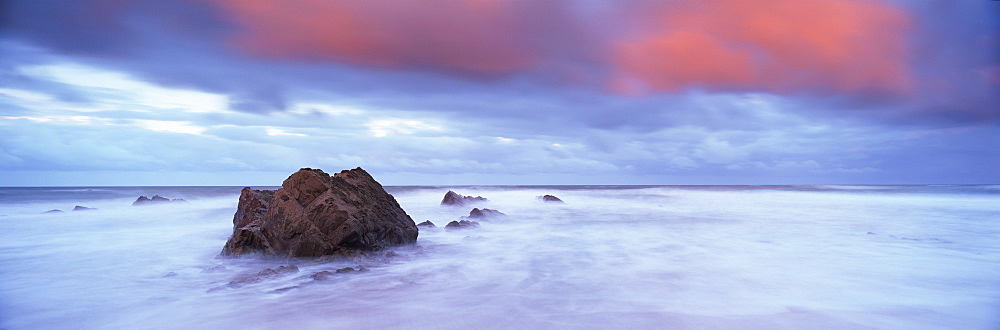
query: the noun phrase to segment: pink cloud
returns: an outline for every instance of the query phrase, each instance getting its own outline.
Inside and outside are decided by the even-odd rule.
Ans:
[[[637,94],[660,91],[672,91],[693,87],[716,89],[757,89],[779,93],[803,90],[825,90],[839,92],[871,91],[896,95],[907,93],[911,87],[907,66],[906,36],[909,31],[910,19],[906,12],[880,2],[855,0],[780,0],[758,1],[723,0],[678,1],[649,3],[635,8],[629,16],[636,24],[626,36],[614,43],[612,67],[615,73],[611,86],[619,92]]]
[[[381,0],[296,0],[277,2],[269,0],[214,0],[240,29],[229,42],[239,50],[260,57],[275,59],[329,61],[399,70],[428,69],[467,75],[505,76],[557,67],[562,80],[577,84],[609,86],[612,91],[636,95],[699,88],[713,90],[751,90],[785,93],[812,91],[835,93],[874,93],[880,95],[904,95],[911,92],[906,40],[912,22],[907,12],[883,2],[860,0],[695,0],[618,2],[603,14],[576,15],[569,6],[498,0],[433,0],[411,1]],[[554,15],[584,29],[560,29],[558,24],[539,22]],[[621,15],[609,14],[618,9]]]
[[[405,69],[431,67],[463,73],[494,75],[508,73],[530,66],[536,60],[530,51],[519,45],[515,13],[508,2],[496,0],[451,1],[447,0],[400,1],[386,0],[351,0],[337,1],[315,0],[276,1],[266,0],[216,0],[227,15],[244,30],[231,41],[238,49],[263,57],[281,59],[330,60],[370,66]]]

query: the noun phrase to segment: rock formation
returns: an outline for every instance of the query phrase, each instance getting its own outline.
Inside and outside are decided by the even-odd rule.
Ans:
[[[505,216],[507,215],[494,209],[482,208],[484,209],[474,208],[470,213],[470,215],[466,217],[461,217],[464,219],[473,219],[484,220],[497,217]]]
[[[137,198],[138,199],[131,204],[134,206],[157,204],[171,202],[187,202],[183,199],[175,199],[171,200],[161,196],[157,195],[153,195],[150,199],[145,196],[141,196]]]
[[[448,223],[445,227],[447,229],[464,229],[478,227],[480,226],[480,223],[476,221],[462,220],[457,221],[452,221]]]
[[[42,212],[46,214],[55,213],[61,213],[65,212],[59,209],[53,209],[44,212]]]
[[[441,203],[441,205],[459,206],[471,203],[482,202],[488,201],[485,197],[478,196],[475,197],[471,196],[464,196],[457,193],[453,191],[449,190],[445,195]]]
[[[389,246],[415,243],[418,233],[416,225],[390,194],[363,169],[346,170],[331,176],[319,169],[303,168],[286,179],[279,190],[254,190],[247,187],[242,190],[237,211],[234,216],[234,232],[221,252],[222,256],[234,256],[257,252],[269,255],[287,257],[312,257],[337,254],[348,255],[361,251],[380,250]]]
[[[73,209],[72,211],[86,211],[97,210],[96,208],[92,208],[83,206],[76,205]]]
[[[546,195],[542,196],[537,197],[544,202],[557,203],[565,203],[561,199],[553,195]]]
[[[436,227],[434,223],[429,220],[424,221],[424,222],[417,224],[417,226],[422,227]]]

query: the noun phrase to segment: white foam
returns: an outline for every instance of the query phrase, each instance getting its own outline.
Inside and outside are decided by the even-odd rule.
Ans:
[[[401,257],[387,264],[368,265],[371,271],[315,283],[308,277],[315,272],[353,265],[346,263],[312,265],[294,260],[301,272],[244,286],[210,291],[235,279],[287,261],[255,258],[215,259],[230,232],[237,195],[192,200],[187,204],[132,207],[124,200],[97,202],[98,211],[43,214],[20,212],[0,218],[0,328],[207,328],[240,327],[285,328],[520,328],[524,327],[667,328],[990,328],[1000,323],[1000,243],[1000,203],[997,196],[950,194],[889,194],[760,190],[709,190],[666,188],[575,190],[473,187],[453,189],[464,195],[483,195],[491,201],[473,206],[499,209],[509,217],[484,222],[478,229],[451,231],[440,228],[474,207],[444,207],[437,205],[448,188],[398,190],[394,195],[416,222],[432,220],[439,228],[422,228],[417,246],[397,249]],[[546,204],[534,198],[547,193],[559,196],[566,204]],[[203,273],[203,269],[223,264],[225,271]],[[299,284],[301,288],[275,292]]]

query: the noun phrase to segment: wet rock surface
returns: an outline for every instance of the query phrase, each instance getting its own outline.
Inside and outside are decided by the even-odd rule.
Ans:
[[[415,243],[418,233],[415,223],[384,188],[361,168],[346,170],[331,176],[318,169],[303,168],[286,179],[279,190],[254,190],[248,187],[242,190],[234,220],[234,232],[221,252],[222,256],[237,256],[248,253],[261,253],[267,255],[287,257],[314,257],[330,255],[353,255],[363,251],[376,251],[391,246]]]
[[[445,195],[442,200],[441,205],[452,206],[459,206],[473,203],[484,202],[488,200],[481,196],[464,196],[457,193],[453,191],[449,190]]]

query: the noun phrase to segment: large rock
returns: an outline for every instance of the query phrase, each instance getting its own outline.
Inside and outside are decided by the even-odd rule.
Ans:
[[[331,176],[318,169],[303,168],[286,179],[279,190],[254,190],[247,187],[242,190],[234,220],[234,231],[220,254],[227,256],[236,256],[254,252],[283,257],[310,257],[339,254],[348,255],[358,251],[380,250],[390,246],[415,243],[418,233],[415,223],[384,188],[361,168],[346,170]]]
[[[483,202],[487,201],[487,199],[483,197],[479,196],[464,196],[457,193],[453,191],[449,190],[445,195],[442,200],[441,205],[445,205],[458,206],[468,204],[470,203]]]

